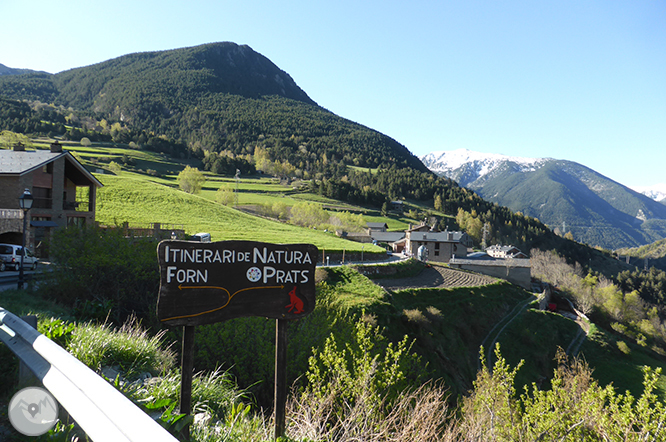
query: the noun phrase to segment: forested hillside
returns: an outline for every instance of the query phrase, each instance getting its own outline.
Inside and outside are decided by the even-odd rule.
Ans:
[[[432,153],[423,157],[424,164],[440,175],[456,180],[459,184],[476,192],[483,198],[536,218],[565,235],[570,234],[572,238],[590,245],[611,249],[639,246],[663,238],[666,234],[666,212],[663,205],[581,164],[570,161],[547,158],[515,158],[494,154],[487,154],[461,149],[454,151],[447,151]]]
[[[599,252],[556,236],[540,221],[485,201],[471,191],[461,188],[452,180],[436,177],[408,149],[386,135],[340,117],[317,105],[296,84],[291,77],[251,48],[230,43],[216,43],[191,48],[128,55],[91,66],[79,68],[53,75],[38,73],[0,77],[0,129],[23,134],[55,136],[78,141],[85,137],[91,140],[128,144],[132,148],[163,152],[171,156],[199,158],[205,168],[219,174],[250,173],[256,169],[285,179],[302,178],[313,192],[332,198],[385,209],[392,200],[404,199],[425,202],[449,216],[441,221],[440,227],[463,228],[480,246],[484,227],[488,232],[487,241],[515,245],[527,251],[534,247],[560,250],[571,262],[578,261],[588,265],[603,262],[604,271],[611,271],[606,258]]]
[[[364,167],[392,166],[411,167],[426,173],[427,168],[403,146],[386,136],[363,126],[341,118],[318,106],[296,84],[289,75],[247,46],[240,46],[233,43],[218,43],[168,51],[131,54],[91,66],[79,68],[53,75],[32,74],[0,78],[0,94],[6,97],[23,100],[37,100],[83,111],[99,119],[116,120],[137,129],[166,136],[187,144],[193,153],[225,151],[234,155],[251,154],[256,144],[270,149],[272,159],[294,161],[294,155],[300,156],[304,167],[312,171],[321,171],[330,163],[340,163]]]

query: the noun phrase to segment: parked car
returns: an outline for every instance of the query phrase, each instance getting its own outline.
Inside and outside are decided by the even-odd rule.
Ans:
[[[0,271],[4,271],[8,269],[19,270],[21,265],[21,259],[22,247],[18,245],[6,244],[0,244]],[[24,259],[24,269],[30,269],[35,270],[37,265],[38,259],[31,251],[30,249],[26,248],[26,253]]]

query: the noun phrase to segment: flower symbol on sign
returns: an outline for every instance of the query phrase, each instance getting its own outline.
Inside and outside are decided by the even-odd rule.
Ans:
[[[248,269],[246,274],[247,278],[250,282],[256,282],[260,280],[262,273],[260,269],[256,267],[252,267]]]

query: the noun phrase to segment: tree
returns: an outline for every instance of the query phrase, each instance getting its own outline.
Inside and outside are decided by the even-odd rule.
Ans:
[[[80,140],[80,144],[85,147],[89,147],[91,145],[91,141],[88,137],[84,137]]]
[[[234,191],[230,188],[225,186],[221,186],[216,193],[216,201],[221,204],[228,206],[232,204],[235,200]]]
[[[178,177],[177,177],[180,189],[188,193],[194,194],[199,193],[202,187],[205,182],[205,178],[201,172],[197,168],[193,168],[187,165],[184,170],[179,173]]]
[[[443,207],[443,205],[441,195],[437,194],[434,201],[434,209],[438,211],[441,211]]]
[[[383,216],[387,216],[388,214],[388,204],[389,203],[385,202],[382,204],[381,211],[381,215]]]
[[[28,136],[10,131],[5,130],[0,132],[0,146],[4,148],[11,149],[17,144],[21,143],[25,147],[34,147],[33,144]]]

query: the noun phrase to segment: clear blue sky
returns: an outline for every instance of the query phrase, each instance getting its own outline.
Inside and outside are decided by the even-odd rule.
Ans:
[[[666,181],[666,6],[665,1],[412,1],[257,1],[253,0],[177,1],[99,1],[1,0],[0,5],[0,63],[13,67],[55,72],[92,64],[133,52],[171,49],[227,40],[250,46],[287,72],[319,104],[334,113],[390,135],[419,156],[435,150],[471,149],[483,152],[530,157],[550,157],[578,161],[628,186],[651,185]]]

